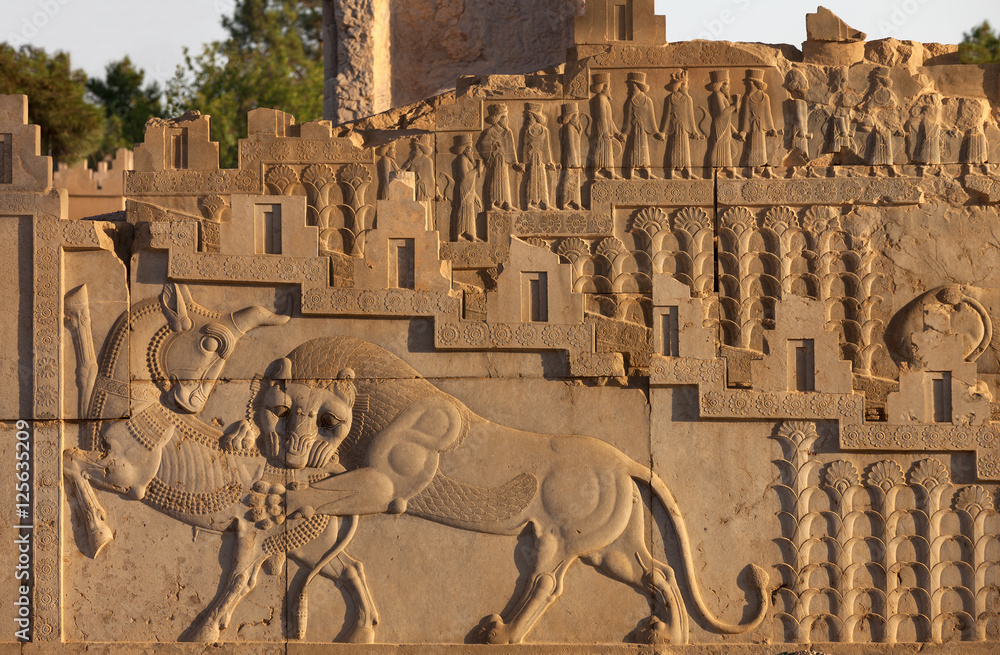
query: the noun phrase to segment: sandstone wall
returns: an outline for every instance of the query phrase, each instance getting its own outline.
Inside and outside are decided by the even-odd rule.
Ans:
[[[55,187],[24,97],[0,96],[0,235],[15,261],[1,260],[0,380],[6,389],[0,408],[0,499],[12,514],[0,560],[0,613],[24,621],[25,645],[0,636],[0,653],[271,653],[702,655],[993,655],[1000,639],[1000,348],[993,316],[1000,315],[1000,65],[960,65],[951,47],[888,40],[873,42],[826,12],[810,16],[808,48],[702,41],[668,44],[651,0],[589,0],[564,67],[538,73],[465,77],[455,93],[347,125],[304,123],[277,109],[253,110],[235,169],[221,168],[207,115],[150,121],[125,180],[126,211],[111,221],[70,219],[66,191]]]
[[[338,123],[353,120],[423,99],[454,87],[456,78],[462,75],[529,72],[559,63],[572,41],[572,18],[582,10],[584,0],[555,0],[547,2],[528,0],[327,0],[326,5],[328,48],[326,59],[328,75],[325,117]]]

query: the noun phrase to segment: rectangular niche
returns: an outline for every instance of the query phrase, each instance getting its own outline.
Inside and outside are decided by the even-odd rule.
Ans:
[[[548,289],[546,272],[522,272],[521,296],[522,306],[522,322],[548,322]]]

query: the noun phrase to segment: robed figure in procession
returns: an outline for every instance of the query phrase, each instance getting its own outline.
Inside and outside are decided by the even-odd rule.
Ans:
[[[456,240],[479,241],[477,226],[477,217],[482,208],[482,204],[477,187],[480,162],[475,161],[471,135],[460,135],[456,140],[456,144],[453,151],[456,155],[453,166],[455,190],[454,188],[453,206],[455,225]]]
[[[745,139],[744,157],[746,165],[750,170],[750,174],[760,173],[770,178],[769,156],[767,138],[783,133],[775,129],[771,109],[770,98],[766,92],[767,86],[763,79],[764,71],[759,69],[747,70],[747,76],[745,80],[747,92],[744,96],[740,112],[740,134]]]
[[[525,171],[526,204],[528,209],[548,209],[550,201],[548,171],[554,168],[550,142],[550,132],[546,124],[546,118],[541,103],[526,103],[525,118],[521,133],[521,148]]]
[[[562,112],[557,120],[560,124],[560,134],[561,156],[560,165],[562,170],[557,188],[557,204],[560,209],[582,209],[581,191],[582,183],[582,170],[584,163],[581,153],[581,140],[586,127],[585,121],[590,120],[587,116],[579,112],[577,102],[562,104]]]
[[[688,77],[686,71],[681,71],[672,75],[671,81],[666,87],[668,93],[664,102],[664,109],[659,132],[656,137],[666,141],[665,167],[667,176],[671,177],[674,170],[678,170],[683,178],[692,177],[692,165],[690,147],[690,139],[704,139],[705,137],[695,123],[693,101],[688,92]]]
[[[649,144],[649,136],[657,134],[657,129],[652,99],[647,94],[650,88],[645,82],[646,74],[639,72],[629,72],[626,81],[629,89],[624,109],[624,120],[621,132],[626,135],[622,167],[627,178],[631,178],[633,173],[648,179],[652,177]]]
[[[591,91],[595,94],[590,101],[592,123],[590,157],[590,163],[596,177],[601,176],[612,179],[618,178],[615,168],[615,149],[620,146],[620,142],[624,139],[624,135],[618,130],[613,115],[610,88],[610,75],[606,73],[594,73]]]
[[[710,71],[710,82],[706,87],[710,92],[708,103],[709,115],[711,120],[708,140],[708,165],[732,176],[734,169],[735,146],[734,137],[738,134],[734,122],[734,115],[737,110],[737,96],[730,96],[729,74],[727,70]]]
[[[866,158],[874,175],[883,175],[896,176],[894,156],[895,150],[894,136],[902,136],[897,113],[898,100],[892,89],[892,82],[887,68],[876,68],[871,72],[870,87],[862,105],[863,117],[858,129],[868,133],[866,148]]]
[[[478,149],[482,159],[486,162],[484,194],[488,208],[509,211],[514,209],[511,190],[510,175],[511,166],[518,163],[513,133],[508,126],[507,105],[495,104],[489,106],[486,120],[488,127],[482,132],[478,144]]]

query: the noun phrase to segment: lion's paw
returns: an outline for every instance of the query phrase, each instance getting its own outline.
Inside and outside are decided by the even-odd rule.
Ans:
[[[636,640],[641,643],[653,645],[682,644],[683,640],[679,627],[673,628],[655,616],[648,618],[635,634]]]
[[[493,614],[483,619],[477,631],[477,640],[483,643],[496,645],[512,643],[511,639],[509,626],[507,626],[499,615]]]

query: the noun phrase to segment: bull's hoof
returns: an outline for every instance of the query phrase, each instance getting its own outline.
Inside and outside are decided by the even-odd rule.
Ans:
[[[375,641],[375,632],[373,628],[365,626],[353,629],[345,636],[345,643],[360,644],[373,644]]]
[[[110,528],[105,524],[101,523],[93,526],[88,530],[87,537],[89,552],[85,553],[92,559],[96,559],[105,546],[113,540],[114,536]]]
[[[205,643],[216,643],[222,635],[217,623],[206,621],[192,627],[182,638],[183,641]]]
[[[480,642],[494,645],[511,644],[512,640],[509,626],[505,624],[499,615],[494,614],[484,618],[477,630],[476,636]]]

